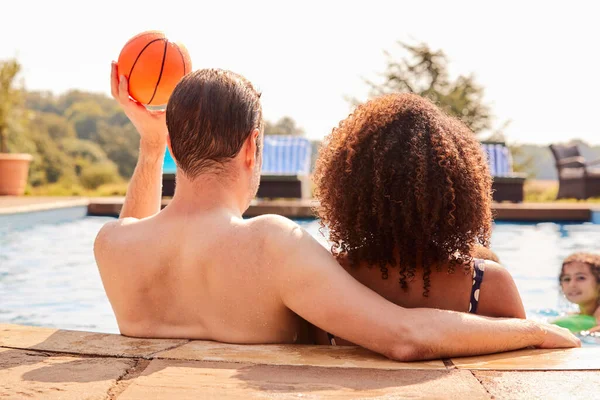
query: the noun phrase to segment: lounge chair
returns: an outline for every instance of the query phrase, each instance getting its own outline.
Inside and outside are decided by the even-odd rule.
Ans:
[[[264,139],[263,161],[260,184],[257,197],[268,198],[311,198],[311,194],[309,173],[310,173],[312,147],[309,140],[301,137],[289,136],[272,136],[266,135]],[[167,149],[164,159],[163,164],[162,197],[173,197],[175,188],[175,182],[176,164]]]
[[[524,183],[527,177],[523,174],[513,172],[512,165],[512,159],[510,151],[504,142],[494,142],[488,141],[481,144],[483,149],[487,156],[489,167],[493,180],[492,186],[493,194],[493,201],[500,202],[504,201],[515,202],[522,202],[524,198]]]
[[[263,164],[257,198],[301,198],[306,199],[312,197],[310,182],[311,155],[312,151],[311,142],[306,138],[294,136],[264,135]]]
[[[559,182],[559,187],[557,199],[567,198],[584,199],[600,196],[600,167],[593,166],[600,166],[600,159],[592,161],[586,161],[581,154],[577,145],[566,145],[554,144],[549,146],[555,159]]]

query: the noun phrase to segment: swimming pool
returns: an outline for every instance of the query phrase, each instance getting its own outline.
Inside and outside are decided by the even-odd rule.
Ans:
[[[108,217],[87,217],[82,207],[57,211],[6,216],[0,216],[0,323],[11,323],[111,333],[119,333],[109,302],[106,298],[92,252],[94,238],[101,226],[112,219]],[[560,294],[557,277],[562,259],[572,252],[585,250],[600,252],[600,225],[589,223],[507,223],[501,222],[494,225],[491,247],[514,277],[526,308],[528,318],[544,320],[575,309]],[[318,222],[314,220],[302,220],[298,223],[325,245],[327,241],[320,235]]]

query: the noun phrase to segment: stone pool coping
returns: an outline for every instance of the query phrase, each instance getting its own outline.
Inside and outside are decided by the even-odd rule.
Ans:
[[[89,206],[90,202],[90,198],[80,197],[54,197],[20,196],[0,196],[0,215],[25,213],[32,212],[52,210],[66,208]]]
[[[550,221],[593,222],[600,223],[600,203],[570,203],[554,202],[552,203],[492,203],[494,219],[498,221]],[[95,198],[73,197],[38,197],[26,196],[22,197],[0,196],[0,215],[40,211],[81,206],[87,206],[89,215],[96,216],[118,216],[124,201],[124,197],[107,197]],[[274,200],[254,199],[244,216],[250,217],[265,214],[277,214],[292,218],[314,218],[314,208],[318,207],[317,200],[307,199],[286,199]],[[162,200],[162,205],[166,206],[170,200],[166,198]]]
[[[5,324],[0,324],[0,396],[14,397],[138,399],[155,398],[217,398],[222,399],[245,398],[332,398],[339,399],[362,398],[409,398],[492,399],[573,398],[590,399],[597,395],[600,384],[600,348],[585,348],[562,350],[524,350],[477,357],[457,358],[409,363],[391,361],[367,350],[351,346],[265,345],[234,345],[198,340],[135,339],[119,335]]]

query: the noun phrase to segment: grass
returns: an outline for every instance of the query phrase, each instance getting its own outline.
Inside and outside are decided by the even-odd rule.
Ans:
[[[586,200],[566,199],[556,200],[556,196],[558,192],[558,181],[548,180],[537,180],[529,179],[525,181],[524,190],[524,202],[534,202],[538,203],[543,202],[576,203],[600,203],[600,197],[593,198]]]
[[[128,182],[122,182],[118,183],[104,184],[95,189],[87,189],[82,186],[77,184],[73,185],[64,183],[57,183],[34,187],[27,187],[25,195],[32,196],[71,196],[94,197],[124,196],[127,190]]]

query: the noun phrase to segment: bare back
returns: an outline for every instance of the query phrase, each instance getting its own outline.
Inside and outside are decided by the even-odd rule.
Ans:
[[[117,221],[106,226],[99,236],[96,247],[98,263],[105,287],[118,321],[121,332],[126,335],[150,337],[180,337],[217,340],[238,343],[282,343],[307,342],[307,324],[283,304],[277,292],[272,274],[278,256],[269,250],[278,247],[267,245],[268,235],[259,219],[246,220],[235,218],[220,210],[186,216],[169,212],[168,208],[155,216],[142,220],[128,219]]]
[[[470,312],[471,293],[473,288],[473,269],[456,268],[453,273],[447,273],[447,266],[442,267],[439,272],[433,267],[429,279],[429,291],[424,297],[423,269],[417,269],[414,278],[409,282],[407,290],[402,289],[399,282],[397,268],[390,268],[389,278],[383,280],[379,268],[364,265],[354,268],[349,265],[345,259],[340,259],[340,263],[354,278],[389,301],[400,306],[408,308],[432,308],[449,310],[461,312]],[[520,296],[512,278],[508,272],[496,262],[490,261],[484,261],[481,266],[485,272],[477,298],[478,302],[478,315],[497,317],[525,318],[525,313]],[[317,342],[322,343],[330,343],[324,331],[317,331]],[[352,344],[338,338],[336,344]]]
[[[427,296],[424,296],[423,269],[417,269],[413,280],[409,283],[406,291],[401,288],[398,279],[391,278],[383,280],[377,268],[369,268],[365,266],[354,268],[342,262],[345,269],[360,282],[378,293],[388,300],[403,307],[412,308],[422,307],[443,309],[462,312],[469,312],[469,306],[474,279],[472,267],[468,269],[457,267],[453,273],[448,272],[447,266],[443,266],[439,272],[434,266],[428,279],[430,283]],[[525,318],[525,314],[520,296],[511,276],[504,268],[497,263],[489,260],[482,262],[481,268],[485,271],[478,296],[478,309],[477,314],[492,317],[502,317]],[[390,276],[394,276],[393,271]]]

